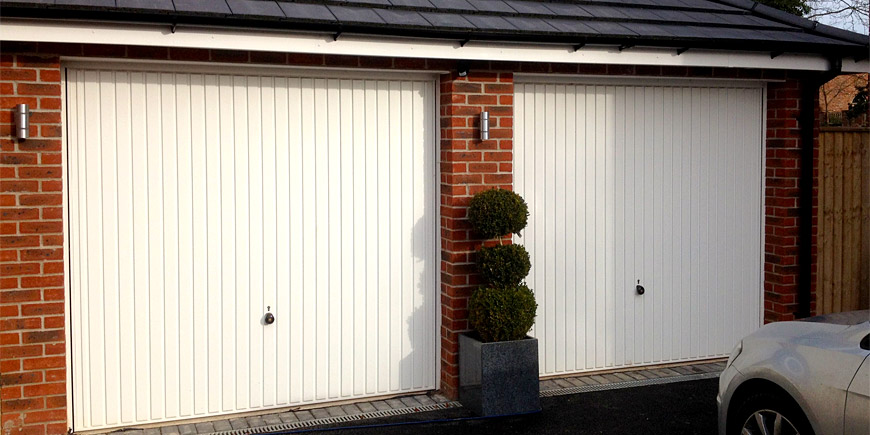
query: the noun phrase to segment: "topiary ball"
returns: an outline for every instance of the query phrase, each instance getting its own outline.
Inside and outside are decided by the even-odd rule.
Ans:
[[[480,192],[474,196],[470,202],[468,213],[469,222],[477,233],[484,238],[488,239],[520,232],[527,224],[529,214],[528,207],[523,198],[514,192],[502,189],[493,189]]]
[[[509,341],[523,339],[534,323],[537,306],[533,293],[525,284],[516,286],[500,288],[488,287],[480,288],[473,293],[468,304],[470,324],[484,342]]]
[[[514,244],[510,245],[499,245],[491,247],[482,247],[478,253],[478,267],[483,279],[493,287],[511,287],[518,286],[528,274],[531,266],[529,254],[522,245]]]

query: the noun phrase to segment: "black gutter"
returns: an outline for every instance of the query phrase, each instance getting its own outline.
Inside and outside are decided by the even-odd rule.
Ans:
[[[811,316],[812,282],[812,238],[814,166],[815,136],[816,119],[815,115],[816,103],[820,87],[833,78],[841,74],[842,64],[842,58],[833,58],[831,62],[831,68],[826,72],[804,79],[801,88],[799,122],[801,146],[800,153],[800,159],[798,237],[797,241],[798,253],[797,299],[798,310],[795,314],[795,318],[805,318]]]

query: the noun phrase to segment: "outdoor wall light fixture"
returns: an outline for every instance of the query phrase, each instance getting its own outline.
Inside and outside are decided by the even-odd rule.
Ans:
[[[469,62],[464,60],[460,60],[457,64],[457,72],[459,77],[466,77],[468,73],[470,68],[470,64]]]
[[[480,114],[480,136],[481,140],[489,140],[489,111],[482,111]]]
[[[15,115],[14,115],[18,139],[23,140],[27,139],[28,135],[29,124],[29,120],[31,113],[27,104],[17,104],[15,110]]]

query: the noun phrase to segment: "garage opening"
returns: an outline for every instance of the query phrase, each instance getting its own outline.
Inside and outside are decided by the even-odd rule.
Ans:
[[[541,374],[551,375],[726,356],[741,337],[759,327],[762,319],[762,251],[763,85],[749,82],[649,81],[624,82],[518,77],[515,93],[515,188],[531,206],[529,225],[517,242],[525,244],[533,260],[528,282],[539,300],[538,316],[532,334],[538,338]]]
[[[437,231],[435,90],[433,76],[381,73],[368,75],[275,70],[261,71],[188,67],[163,68],[152,66],[67,65],[66,84],[70,307],[74,428],[77,432],[363,397],[434,389],[437,381]]]

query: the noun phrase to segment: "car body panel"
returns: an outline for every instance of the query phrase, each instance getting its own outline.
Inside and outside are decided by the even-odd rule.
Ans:
[[[844,414],[847,392],[857,371],[870,353],[860,347],[860,343],[870,329],[866,310],[856,316],[852,314],[847,324],[826,323],[816,319],[810,322],[800,321],[768,324],[742,340],[742,350],[720,377],[719,408],[720,434],[724,434],[731,397],[741,384],[753,379],[763,379],[777,384],[793,398],[804,412],[817,434],[844,434]],[[862,422],[857,423],[867,425],[866,407]],[[865,319],[863,323],[853,324],[856,320]]]
[[[870,356],[868,356],[855,376],[848,390],[844,415],[844,434],[853,435],[870,435],[870,427],[867,416],[870,411]]]

